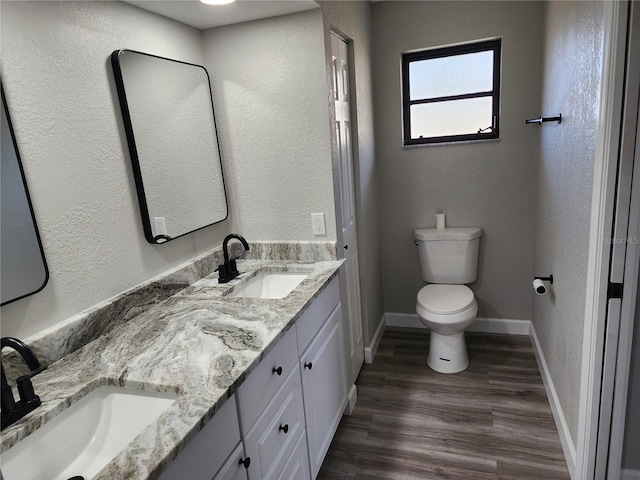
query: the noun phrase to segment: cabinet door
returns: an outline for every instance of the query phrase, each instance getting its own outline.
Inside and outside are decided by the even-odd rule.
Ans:
[[[247,480],[247,472],[243,462],[245,461],[243,445],[240,443],[232,453],[229,458],[217,473],[213,480]]]
[[[309,347],[301,357],[300,363],[302,372],[303,396],[305,407],[305,414],[311,473],[312,478],[316,477],[340,421],[347,401],[346,394],[346,381],[341,309],[338,305]]]
[[[234,450],[240,441],[240,434],[235,397],[231,396],[214,416],[168,467],[161,475],[160,480],[211,480]]]
[[[309,480],[310,478],[308,452],[306,440],[306,433],[303,431],[294,450],[284,467],[277,480]]]

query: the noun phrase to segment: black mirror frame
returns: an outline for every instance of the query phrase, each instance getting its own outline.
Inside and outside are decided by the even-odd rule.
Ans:
[[[44,289],[48,282],[49,278],[49,271],[36,219],[32,204],[20,155],[12,122],[10,117],[3,86],[0,81],[0,94],[2,98],[2,103],[11,137],[12,142],[22,181],[28,206],[33,224],[38,246],[41,256],[44,272],[44,279],[42,284],[36,289],[9,300],[0,303],[0,307],[35,294]]]
[[[159,56],[130,49],[119,49],[112,52],[111,61],[121,111],[126,134],[139,203],[145,237],[148,242],[155,245],[162,244],[216,224],[226,220],[229,214],[228,201],[224,176],[224,171],[222,167],[222,156],[220,150],[219,140],[209,74],[204,66]],[[142,175],[130,113],[127,100],[119,57],[124,52],[130,52],[194,67],[202,68],[206,75],[214,120],[214,126],[219,159],[222,184],[226,206],[226,213],[223,219],[199,227],[174,237],[166,235],[153,235]]]

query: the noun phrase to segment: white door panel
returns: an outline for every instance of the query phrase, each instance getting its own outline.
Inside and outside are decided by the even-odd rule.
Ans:
[[[354,182],[352,138],[350,110],[349,73],[349,61],[347,44],[343,40],[332,34],[332,55],[333,77],[336,120],[335,127],[339,150],[340,178],[340,201],[342,216],[341,230],[343,243],[342,250],[338,255],[345,259],[344,269],[346,290],[345,307],[345,334],[348,346],[347,362],[349,371],[348,378],[348,384],[353,384],[364,362],[364,353],[360,288]]]

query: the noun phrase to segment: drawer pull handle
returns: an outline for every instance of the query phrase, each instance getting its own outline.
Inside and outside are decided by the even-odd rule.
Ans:
[[[277,367],[275,367],[272,369],[272,373],[276,373],[279,377],[281,375],[283,370],[281,366]]]
[[[311,370],[313,365],[312,362],[309,362],[304,364],[304,368],[309,368],[307,369]]]
[[[247,458],[239,460],[239,465],[243,465],[247,470],[249,468],[251,461],[250,457],[247,457]]]
[[[281,425],[279,427],[279,431],[283,431],[286,435],[287,434],[289,429],[289,425],[287,424],[283,425],[285,426]]]

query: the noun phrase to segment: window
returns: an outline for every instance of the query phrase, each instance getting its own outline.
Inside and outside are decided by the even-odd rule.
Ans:
[[[497,39],[471,44],[460,45],[404,54],[402,56],[403,111],[404,145],[415,145],[499,138],[499,103],[501,40]]]

